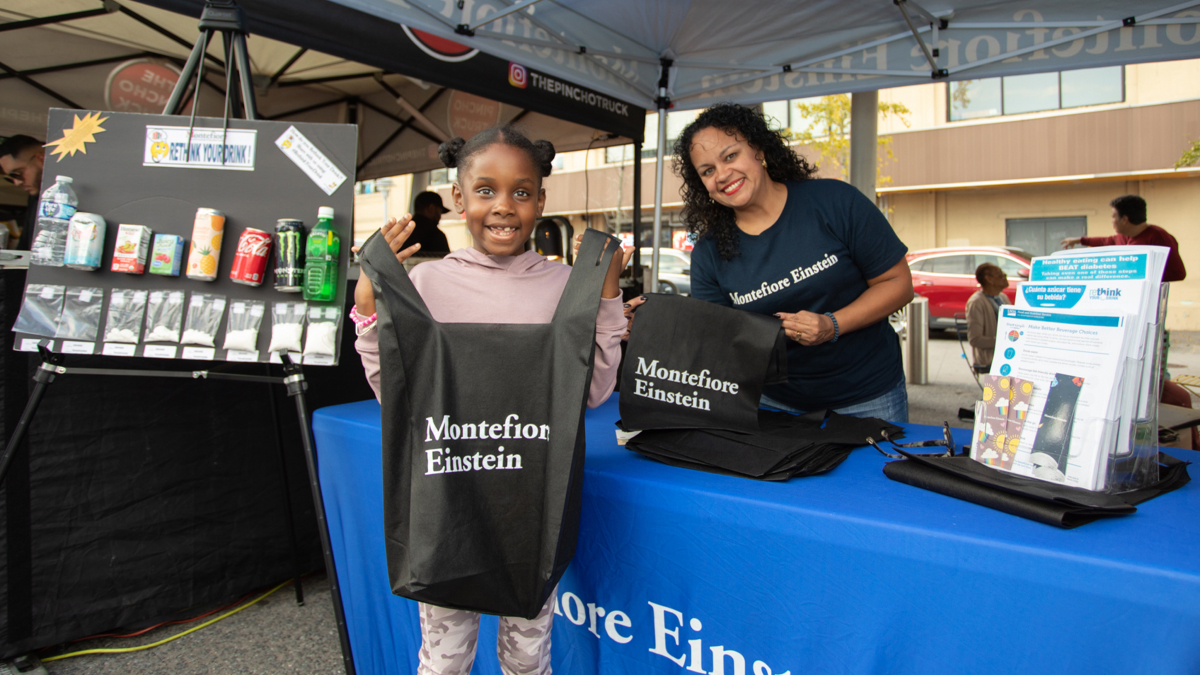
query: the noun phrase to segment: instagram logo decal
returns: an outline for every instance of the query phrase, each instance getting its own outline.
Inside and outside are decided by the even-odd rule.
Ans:
[[[516,63],[510,62],[509,67],[508,76],[510,85],[520,88],[526,88],[528,80],[528,74],[525,67]]]

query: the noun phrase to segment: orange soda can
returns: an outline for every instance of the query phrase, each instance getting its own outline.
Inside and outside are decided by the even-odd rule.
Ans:
[[[187,277],[196,280],[211,281],[216,280],[222,239],[225,227],[225,216],[221,212],[208,208],[199,208],[196,214],[191,240],[186,272]]]

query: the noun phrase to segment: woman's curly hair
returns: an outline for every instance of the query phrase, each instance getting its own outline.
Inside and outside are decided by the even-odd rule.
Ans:
[[[770,129],[763,115],[756,110],[732,103],[721,103],[708,108],[684,129],[674,146],[674,171],[684,182],[682,193],[684,204],[682,215],[688,231],[698,239],[706,236],[715,239],[721,259],[730,260],[738,255],[738,231],[734,210],[712,200],[690,158],[690,149],[695,133],[707,128],[717,128],[731,134],[736,133],[762,154],[766,162],[768,175],[775,182],[801,181],[811,178],[817,168],[795,153],[787,144],[782,134]]]

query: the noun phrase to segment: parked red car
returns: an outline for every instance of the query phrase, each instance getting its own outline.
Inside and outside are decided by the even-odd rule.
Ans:
[[[998,265],[1008,275],[1009,285],[1004,292],[1012,302],[1015,298],[1016,283],[1028,279],[1031,255],[1018,249],[1005,247],[950,247],[909,252],[906,257],[911,270],[915,292],[929,299],[930,329],[955,328],[955,314],[964,314],[967,299],[980,288],[974,275],[975,269],[985,262]]]

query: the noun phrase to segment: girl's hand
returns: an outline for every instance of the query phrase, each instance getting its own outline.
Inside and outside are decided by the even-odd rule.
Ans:
[[[367,318],[376,312],[372,285],[366,274],[360,273],[354,292],[355,304],[357,313]]]
[[[620,254],[614,254],[605,281],[602,297],[608,299],[614,298],[621,295],[619,284],[619,276],[631,258],[634,250],[631,246],[627,249],[621,246]],[[573,238],[572,253],[576,260],[583,236],[581,232]],[[606,250],[610,243],[605,243]]]
[[[781,319],[783,328],[788,339],[792,339],[805,346],[811,346],[818,345],[833,339],[835,332],[833,321],[827,316],[806,311],[802,311],[793,314],[785,313],[776,313],[776,317]]]
[[[406,214],[400,219],[391,218],[381,227],[382,234],[389,247],[395,254],[398,261],[402,264],[420,249],[419,243],[400,250],[401,245],[406,242],[415,227],[411,214]],[[375,312],[375,301],[372,286],[366,274],[361,274],[354,290],[355,304],[359,314],[363,316],[369,316]],[[353,251],[357,253],[359,247],[352,247]]]
[[[624,304],[624,314],[627,320],[627,328],[625,332],[622,336],[622,340],[628,341],[631,331],[633,322],[637,308],[646,302],[646,298],[644,295],[631,299],[629,303]]]
[[[625,249],[618,243],[619,251],[613,255],[605,280],[602,293],[602,297],[608,299],[619,297],[621,296],[621,291],[619,285],[619,278],[622,271],[628,263],[633,253],[633,248]],[[605,247],[609,246],[610,242],[606,242]]]
[[[400,263],[403,263],[420,249],[420,244],[418,243],[401,250],[401,246],[408,240],[415,227],[411,214],[406,214],[398,220],[394,218],[389,219],[381,229],[384,238]]]

